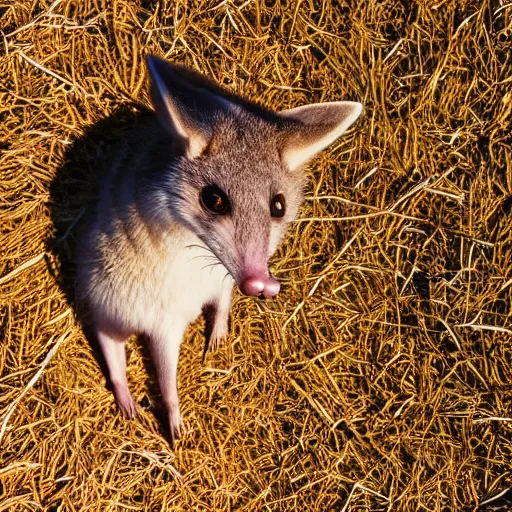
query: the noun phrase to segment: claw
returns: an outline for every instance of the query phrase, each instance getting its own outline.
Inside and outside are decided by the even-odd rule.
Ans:
[[[182,423],[178,404],[174,404],[169,407],[168,418],[169,428],[172,446],[174,442],[181,438],[181,429]]]
[[[131,394],[126,386],[114,385],[114,393],[117,404],[122,413],[124,418],[130,420],[134,419],[137,414],[137,407],[135,402]]]
[[[217,329],[217,326],[215,326],[209,338],[208,345],[208,350],[211,351],[216,350],[224,345],[227,339],[228,331],[227,327]]]

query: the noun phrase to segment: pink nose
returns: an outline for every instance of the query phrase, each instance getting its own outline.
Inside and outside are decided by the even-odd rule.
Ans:
[[[241,292],[248,296],[258,296],[262,295],[266,298],[271,298],[276,296],[280,290],[280,283],[276,280],[269,276],[257,277],[253,276],[249,276],[244,278],[240,285]]]

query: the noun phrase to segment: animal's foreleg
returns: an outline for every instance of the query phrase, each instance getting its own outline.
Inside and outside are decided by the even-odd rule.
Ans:
[[[96,328],[96,335],[106,364],[108,369],[110,381],[116,401],[124,416],[129,419],[133,419],[136,414],[136,406],[128,387],[126,372],[126,365],[125,342],[128,335],[123,334],[103,328]]]
[[[161,393],[163,398],[167,413],[171,439],[173,442],[180,437],[181,421],[177,385],[177,371],[180,345],[183,337],[186,326],[179,322],[172,323],[172,329],[168,332],[150,336],[152,357],[156,370]]]
[[[205,318],[207,325],[206,334],[207,338],[206,347],[207,350],[214,350],[223,344],[228,335],[228,330],[229,314],[231,306],[232,282],[224,284],[220,294],[216,301],[204,307]]]

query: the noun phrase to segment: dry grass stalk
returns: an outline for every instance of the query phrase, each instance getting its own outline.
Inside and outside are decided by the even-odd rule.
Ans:
[[[512,273],[511,4],[503,0],[313,2],[209,1],[82,0],[21,0],[0,4],[0,363],[0,511],[307,510],[336,511],[488,510],[510,498],[512,429]],[[144,55],[157,53],[206,73],[224,84],[278,109],[316,101],[361,99],[367,108],[355,129],[311,166],[310,197],[274,263],[285,290],[276,301],[263,304],[237,295],[228,346],[202,360],[202,322],[191,327],[181,352],[180,389],[187,434],[171,453],[155,417],[159,402],[154,376],[146,372],[147,354],[137,342],[129,344],[129,381],[142,413],[134,422],[123,422],[67,301],[72,295],[74,226],[97,183],[98,169],[113,141],[147,101]]]

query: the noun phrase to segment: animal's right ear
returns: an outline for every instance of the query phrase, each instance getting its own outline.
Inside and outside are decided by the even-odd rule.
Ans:
[[[279,117],[292,122],[282,148],[282,157],[292,171],[301,167],[322,150],[328,146],[346,131],[357,119],[362,111],[363,107],[359,102],[343,101],[307,105],[280,112]]]
[[[149,56],[147,62],[151,84],[151,94],[153,105],[161,124],[170,134],[175,142],[178,151],[190,159],[194,159],[202,154],[207,147],[212,137],[215,112],[221,110],[225,111],[234,108],[230,101],[209,90],[193,85],[179,73],[179,67],[157,57]]]

